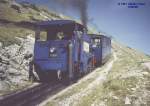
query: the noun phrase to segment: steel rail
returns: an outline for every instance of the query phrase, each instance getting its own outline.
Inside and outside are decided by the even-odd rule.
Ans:
[[[16,92],[2,97],[0,97],[0,106],[35,106],[42,102],[42,101],[47,99],[50,95],[54,94],[63,89],[66,87],[64,84],[60,83],[57,81],[56,82],[48,83],[42,83],[34,87],[21,91]]]

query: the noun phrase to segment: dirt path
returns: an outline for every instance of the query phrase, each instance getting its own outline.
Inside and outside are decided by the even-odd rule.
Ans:
[[[113,60],[109,62],[106,66],[106,68],[104,68],[104,70],[98,72],[99,75],[97,75],[99,76],[95,78],[93,82],[92,80],[92,83],[89,83],[86,88],[82,88],[84,89],[79,92],[75,93],[72,95],[66,98],[64,98],[61,100],[59,100],[57,105],[64,106],[76,105],[81,101],[79,101],[80,99],[78,98],[83,98],[89,94],[92,93],[92,92],[97,85],[103,84],[103,83],[107,78],[107,74],[110,72],[114,62],[117,60],[117,57],[115,53],[113,54],[113,58],[114,56]],[[65,94],[66,93],[75,86],[80,86],[80,84],[88,79],[93,77],[93,76],[98,73],[94,72],[97,71],[101,69],[102,68],[99,68],[97,69],[87,76],[79,81],[78,83],[71,86],[64,90],[58,94],[50,98],[42,103],[41,104],[40,106],[44,106],[47,102],[53,100],[61,95]]]

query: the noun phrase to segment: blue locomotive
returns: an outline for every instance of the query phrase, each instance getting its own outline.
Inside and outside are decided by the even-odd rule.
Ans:
[[[92,66],[92,62],[93,54],[90,52],[91,38],[87,35],[86,30],[84,26],[74,21],[68,20],[56,20],[54,21],[44,21],[37,23],[36,24],[35,38],[34,53],[33,63],[35,72],[37,73],[40,79],[40,80],[44,80],[44,78],[49,78],[56,77],[61,80],[65,78],[70,79],[74,79],[81,75],[89,72]]]
[[[34,68],[30,68],[31,70],[34,69],[33,71],[36,72],[36,73],[38,77],[41,81],[47,79],[56,78],[60,80],[66,79],[68,80],[72,80],[91,71],[94,66],[98,66],[101,64],[105,63],[109,56],[110,56],[111,48],[111,42],[110,38],[100,35],[102,36],[96,35],[91,35],[87,34],[86,28],[82,25],[74,21],[70,20],[55,20],[51,21],[44,21],[36,23],[35,40],[33,61],[32,61]]]

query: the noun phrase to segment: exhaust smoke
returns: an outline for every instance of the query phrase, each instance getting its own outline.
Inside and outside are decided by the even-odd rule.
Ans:
[[[85,27],[87,27],[88,17],[87,8],[88,10],[88,4],[89,0],[48,0],[50,1],[60,5],[64,7],[62,8],[66,9],[68,6],[68,8],[72,8],[76,10],[79,14],[80,15],[80,19],[82,23]]]

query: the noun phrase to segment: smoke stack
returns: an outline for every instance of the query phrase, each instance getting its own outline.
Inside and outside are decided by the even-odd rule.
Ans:
[[[89,0],[80,0],[78,1],[79,5],[80,17],[80,18],[83,25],[87,28],[88,16],[87,11],[88,7],[88,3],[86,2]]]

